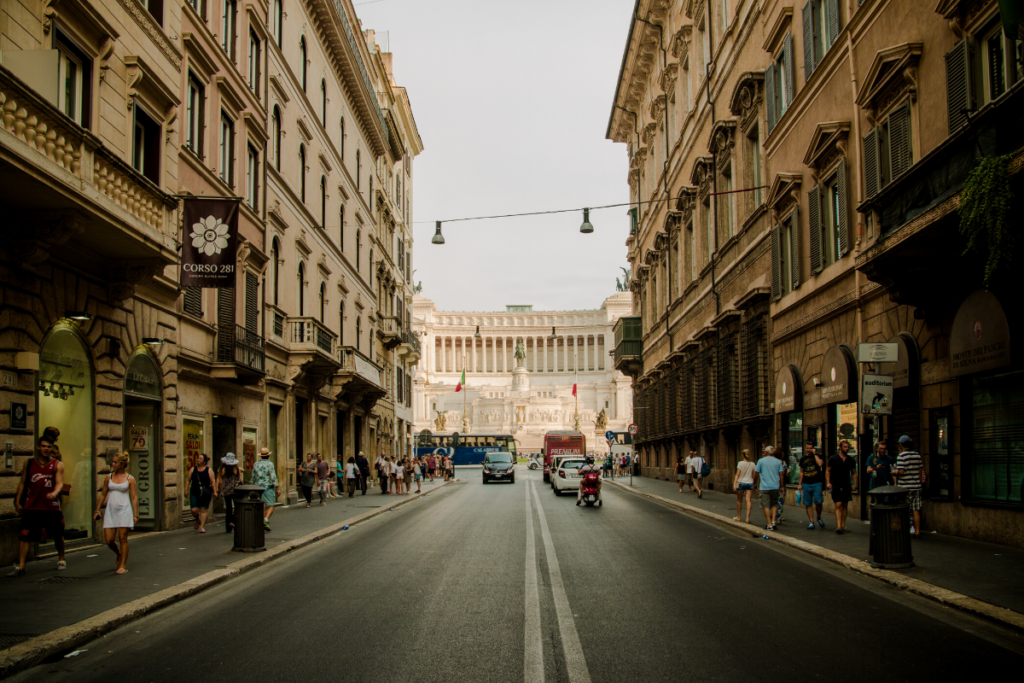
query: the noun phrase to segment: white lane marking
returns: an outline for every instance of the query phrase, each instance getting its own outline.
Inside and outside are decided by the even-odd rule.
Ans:
[[[526,517],[527,525],[525,571],[525,628],[524,651],[524,683],[544,683],[545,678],[542,641],[540,603],[534,526],[530,495],[531,484],[524,487],[526,498]]]
[[[549,581],[551,585],[555,609],[570,683],[590,683],[591,680],[563,583],[555,550],[537,490],[531,486],[537,509],[547,562]]]

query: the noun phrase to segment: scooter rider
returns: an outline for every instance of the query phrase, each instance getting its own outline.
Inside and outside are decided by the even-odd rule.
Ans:
[[[601,493],[602,484],[601,479],[601,469],[594,464],[594,458],[591,456],[587,456],[585,465],[579,468],[578,472],[581,478],[581,484],[578,490],[577,507],[581,504],[583,493],[582,479],[589,473],[596,473],[598,477],[597,490],[598,501],[602,502]]]

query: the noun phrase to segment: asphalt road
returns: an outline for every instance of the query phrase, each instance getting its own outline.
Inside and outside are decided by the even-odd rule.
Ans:
[[[237,580],[145,618],[84,646],[78,655],[36,667],[14,678],[20,681],[204,681],[427,681],[592,682],[617,681],[931,681],[988,671],[1020,671],[1024,650],[1022,637],[763,540],[746,537],[628,494],[607,489],[603,508],[578,508],[570,498],[554,496],[537,473],[520,468],[516,484],[481,485],[477,472],[460,471],[463,481],[412,505],[402,507]]]

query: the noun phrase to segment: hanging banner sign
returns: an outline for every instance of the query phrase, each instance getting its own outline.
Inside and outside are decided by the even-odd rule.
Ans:
[[[183,237],[180,281],[183,287],[217,288],[231,288],[235,286],[235,268],[238,230],[239,200],[190,198],[184,199],[183,220],[184,232]]]
[[[861,399],[862,406],[861,413],[868,415],[891,415],[893,406],[894,377],[885,375],[870,375],[864,374],[862,378]]]

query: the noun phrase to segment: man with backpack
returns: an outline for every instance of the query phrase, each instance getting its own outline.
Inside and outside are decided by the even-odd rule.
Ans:
[[[698,498],[702,498],[701,479],[709,473],[709,469],[704,458],[695,452],[692,452],[689,466],[692,477],[693,486],[696,488]]]

